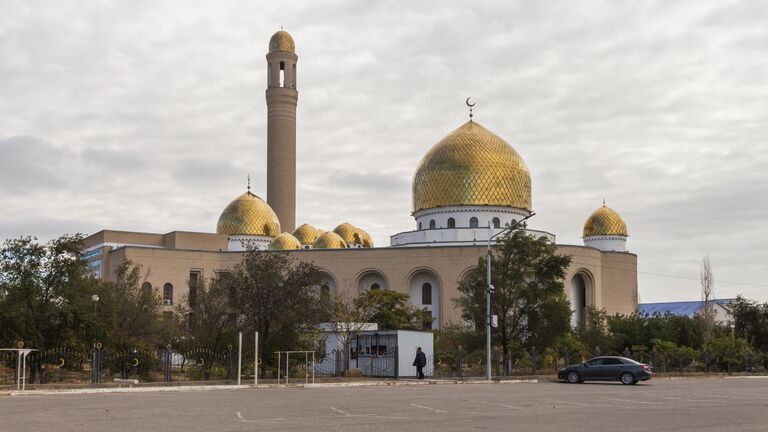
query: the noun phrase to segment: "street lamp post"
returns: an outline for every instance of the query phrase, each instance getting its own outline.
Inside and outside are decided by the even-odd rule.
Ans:
[[[487,247],[487,281],[486,324],[486,377],[488,381],[492,381],[491,366],[491,326],[492,322],[491,305],[491,296],[494,290],[491,277],[491,240],[498,236],[515,228],[528,219],[529,219],[536,214],[532,212],[532,213],[519,221],[515,221],[507,227],[495,234],[492,234],[492,225],[489,220],[489,231]]]

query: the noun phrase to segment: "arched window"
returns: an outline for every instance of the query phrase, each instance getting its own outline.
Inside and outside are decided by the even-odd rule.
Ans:
[[[433,219],[431,220],[430,220],[429,224],[429,228],[431,229],[435,229],[436,225],[435,224],[435,220]]]
[[[163,288],[163,301],[164,305],[172,305],[173,303],[173,285],[170,283],[166,283]]]
[[[422,224],[420,221],[418,224],[418,230],[422,230]]]
[[[470,217],[470,228],[477,228],[478,226],[478,220],[476,217],[472,217],[471,219]]]
[[[432,303],[432,287],[430,283],[424,283],[422,286],[422,304],[425,305],[431,305]]]
[[[500,228],[500,219],[498,217],[494,217],[492,220],[493,226],[495,228]]]
[[[453,218],[449,218],[447,222],[448,229],[449,228],[455,228],[455,219]]]
[[[285,87],[285,64],[284,62],[280,62],[279,79],[279,87]]]
[[[331,296],[330,295],[330,287],[327,285],[329,284],[323,284],[320,288],[321,295],[325,297]]]
[[[141,287],[141,289],[142,295],[143,295],[147,296],[152,294],[152,287],[151,283],[147,282],[144,282]]]
[[[377,283],[373,283],[370,288],[372,290],[378,290],[380,289],[380,285]]]

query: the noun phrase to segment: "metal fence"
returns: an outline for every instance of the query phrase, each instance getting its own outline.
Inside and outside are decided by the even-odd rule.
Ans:
[[[158,349],[131,349],[113,350],[97,344],[90,350],[75,350],[67,348],[57,348],[32,352],[27,358],[27,367],[26,374],[29,384],[93,384],[110,382],[116,379],[135,379],[145,382],[199,381],[217,380],[228,381],[236,379],[237,353],[231,346],[221,351],[202,349],[177,350],[169,346]],[[10,352],[0,352],[0,385],[16,385],[17,354]]]
[[[622,356],[650,365],[655,373],[686,374],[703,373],[753,374],[768,373],[768,356],[760,353],[732,353],[728,352],[716,354],[686,350],[681,350],[676,352],[644,351],[603,352],[598,349],[591,352],[582,351],[576,352],[549,350],[538,352],[536,350],[511,352],[505,362],[500,350],[493,350],[491,356],[491,375],[495,377],[522,377],[536,375],[555,375],[558,369],[570,364],[579,363],[595,356],[608,355]],[[424,370],[429,375],[440,377],[454,377],[458,378],[483,377],[486,373],[486,354],[484,350],[470,351],[455,350],[450,352],[437,353],[427,365],[434,363],[434,370]]]

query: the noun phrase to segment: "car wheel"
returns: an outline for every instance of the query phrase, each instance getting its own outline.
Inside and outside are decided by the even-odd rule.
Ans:
[[[579,373],[575,371],[570,371],[567,375],[567,381],[572,384],[580,383],[581,382]]]
[[[634,376],[630,373],[629,372],[625,372],[620,377],[622,384],[627,385],[635,384],[635,380]]]

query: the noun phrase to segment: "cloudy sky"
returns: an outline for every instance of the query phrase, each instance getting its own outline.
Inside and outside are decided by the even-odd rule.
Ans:
[[[297,41],[298,67],[298,219],[329,230],[345,220],[370,231],[378,245],[387,245],[391,234],[412,229],[410,180],[421,157],[431,146],[468,118],[463,99],[471,95],[477,103],[475,119],[511,143],[525,160],[532,174],[535,216],[530,227],[555,233],[560,244],[581,244],[582,223],[603,199],[623,216],[630,230],[629,249],[638,255],[640,301],[699,299],[699,263],[705,254],[711,258],[719,298],[739,294],[768,301],[768,2],[756,1],[472,1],[307,1],[275,2],[233,1],[0,1],[0,238],[35,235],[42,239],[73,232],[92,233],[103,228],[163,232],[175,230],[213,231],[220,211],[245,188],[246,174],[252,175],[256,194],[266,196],[265,59],[269,37],[283,25]]]

